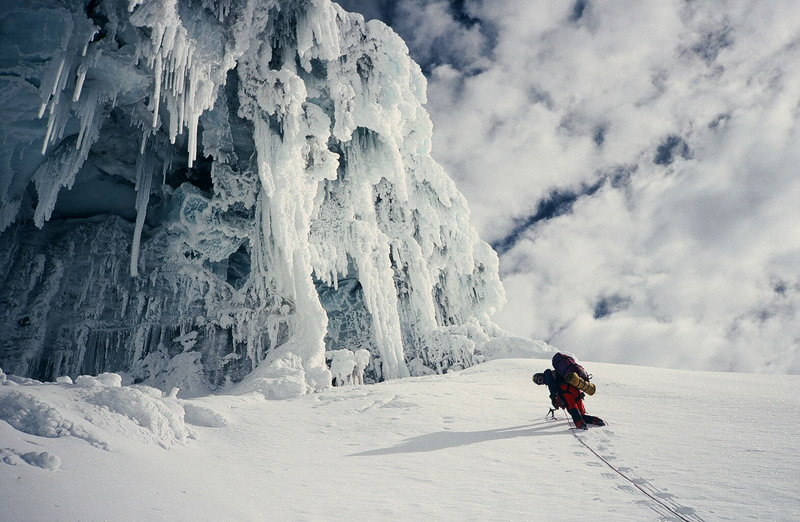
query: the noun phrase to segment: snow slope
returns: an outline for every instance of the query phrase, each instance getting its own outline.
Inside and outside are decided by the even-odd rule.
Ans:
[[[667,508],[654,501],[598,458],[573,436],[563,415],[555,421],[543,419],[549,405],[546,390],[531,383],[531,374],[550,365],[548,360],[505,359],[442,375],[412,378],[366,386],[344,387],[285,401],[266,401],[258,395],[214,396],[183,401],[146,388],[118,387],[112,376],[84,379],[73,385],[5,382],[0,389],[0,494],[3,520],[247,521],[252,520],[577,520],[680,520],[670,510],[689,520],[797,520],[800,516],[798,433],[796,427],[800,406],[790,395],[800,384],[800,377],[694,372],[588,363],[599,391],[587,401],[587,410],[606,419],[610,426],[579,433],[577,437]]]

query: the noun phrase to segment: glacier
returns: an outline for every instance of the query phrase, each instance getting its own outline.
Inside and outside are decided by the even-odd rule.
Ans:
[[[327,0],[37,0],[24,3],[1,0],[0,45],[0,367],[8,373],[42,380],[117,372],[126,380],[167,390],[178,386],[187,397],[235,387],[281,398],[329,387],[332,380],[373,382],[468,367],[491,357],[498,340],[509,338],[490,318],[505,301],[496,255],[470,224],[467,202],[431,154],[432,123],[425,109],[426,80],[401,39],[381,21],[367,21]],[[356,365],[365,375],[345,375]],[[529,342],[531,349],[546,349],[543,343]],[[328,364],[345,369],[333,376]]]

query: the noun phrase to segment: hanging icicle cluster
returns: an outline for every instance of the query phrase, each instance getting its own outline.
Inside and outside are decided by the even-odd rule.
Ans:
[[[292,383],[299,392],[331,385],[325,348],[367,350],[373,355],[365,374],[371,381],[468,366],[482,360],[481,347],[500,334],[489,318],[504,299],[495,255],[469,224],[466,202],[441,167],[430,156],[431,122],[424,108],[426,82],[401,39],[379,21],[366,22],[326,0],[97,0],[87,6],[75,0],[67,7],[52,4],[50,15],[63,21],[61,44],[44,67],[39,86],[43,156],[33,169],[27,153],[9,167],[13,179],[0,184],[3,211],[0,231],[26,220],[24,187],[33,182],[39,198],[31,203],[35,225],[46,231],[64,186],[108,191],[107,202],[65,197],[58,216],[87,215],[95,207],[126,218],[102,225],[116,247],[109,253],[87,238],[70,240],[88,250],[93,277],[107,277],[94,312],[78,307],[70,314],[41,311],[44,333],[31,338],[24,360],[33,365],[50,356],[51,372],[78,372],[90,353],[97,369],[116,365],[152,381],[182,360],[215,386],[251,373],[243,385],[262,391]],[[56,323],[65,333],[80,331],[82,355],[54,358],[41,344]],[[75,281],[68,265],[55,286],[68,293]],[[109,311],[111,295],[124,296],[124,311]],[[10,272],[22,261],[19,257],[0,260]],[[117,269],[126,254],[128,279]],[[81,229],[83,235],[96,225],[97,217]],[[70,352],[66,339],[56,352]],[[128,235],[127,249],[115,239]],[[0,241],[18,242],[7,232]]]

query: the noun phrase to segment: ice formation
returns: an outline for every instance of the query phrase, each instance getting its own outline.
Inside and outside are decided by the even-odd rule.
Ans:
[[[385,25],[346,12],[328,0],[34,0],[24,3],[6,2],[0,13],[0,95],[2,102],[0,152],[0,366],[8,373],[44,379],[116,371],[132,381],[196,394],[234,384],[280,397],[330,386],[332,378],[325,351],[369,351],[368,382],[470,366],[483,358],[482,347],[501,335],[490,318],[504,300],[495,254],[469,224],[466,201],[430,154],[432,126],[424,107],[426,82],[402,40]]]
[[[333,381],[335,385],[355,385],[364,384],[364,372],[369,363],[371,357],[370,352],[364,349],[360,349],[355,352],[346,349],[327,351],[327,357],[331,359],[330,367],[333,377]]]

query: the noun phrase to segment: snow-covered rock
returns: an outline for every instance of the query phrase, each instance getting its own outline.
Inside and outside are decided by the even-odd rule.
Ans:
[[[45,451],[46,452],[30,452],[20,455],[23,460],[30,465],[35,466],[50,471],[56,471],[60,468],[61,462],[60,458],[57,456]]]
[[[333,381],[335,385],[355,385],[364,384],[364,372],[370,361],[370,353],[364,349],[359,349],[354,352],[346,349],[340,349],[327,352],[326,357],[330,359],[330,369],[333,376]]]
[[[0,419],[18,431],[32,436],[48,438],[74,437],[102,449],[109,449],[108,434],[166,448],[186,443],[189,434],[184,418],[185,412],[181,400],[148,386],[120,386],[120,375],[107,373],[97,377],[83,375],[76,378],[74,385],[43,383],[31,380],[14,386],[3,386],[0,390]],[[54,471],[60,465],[57,459],[39,453],[21,456],[27,463]],[[209,419],[206,423],[223,424],[224,420],[209,412],[204,416]],[[195,420],[203,415],[194,409],[191,416]]]
[[[382,23],[350,14],[327,0],[39,0],[7,6],[0,14],[0,121],[0,329],[0,363],[10,373],[42,379],[117,371],[126,383],[139,382],[196,395],[242,380],[262,362],[271,368],[250,389],[278,382],[277,396],[328,387],[333,379],[324,359],[326,350],[368,350],[372,356],[365,379],[374,381],[471,365],[481,360],[481,345],[503,334],[492,325],[491,315],[505,301],[495,254],[470,225],[466,202],[444,171],[430,156],[432,125],[424,108],[426,81],[401,39]]]

